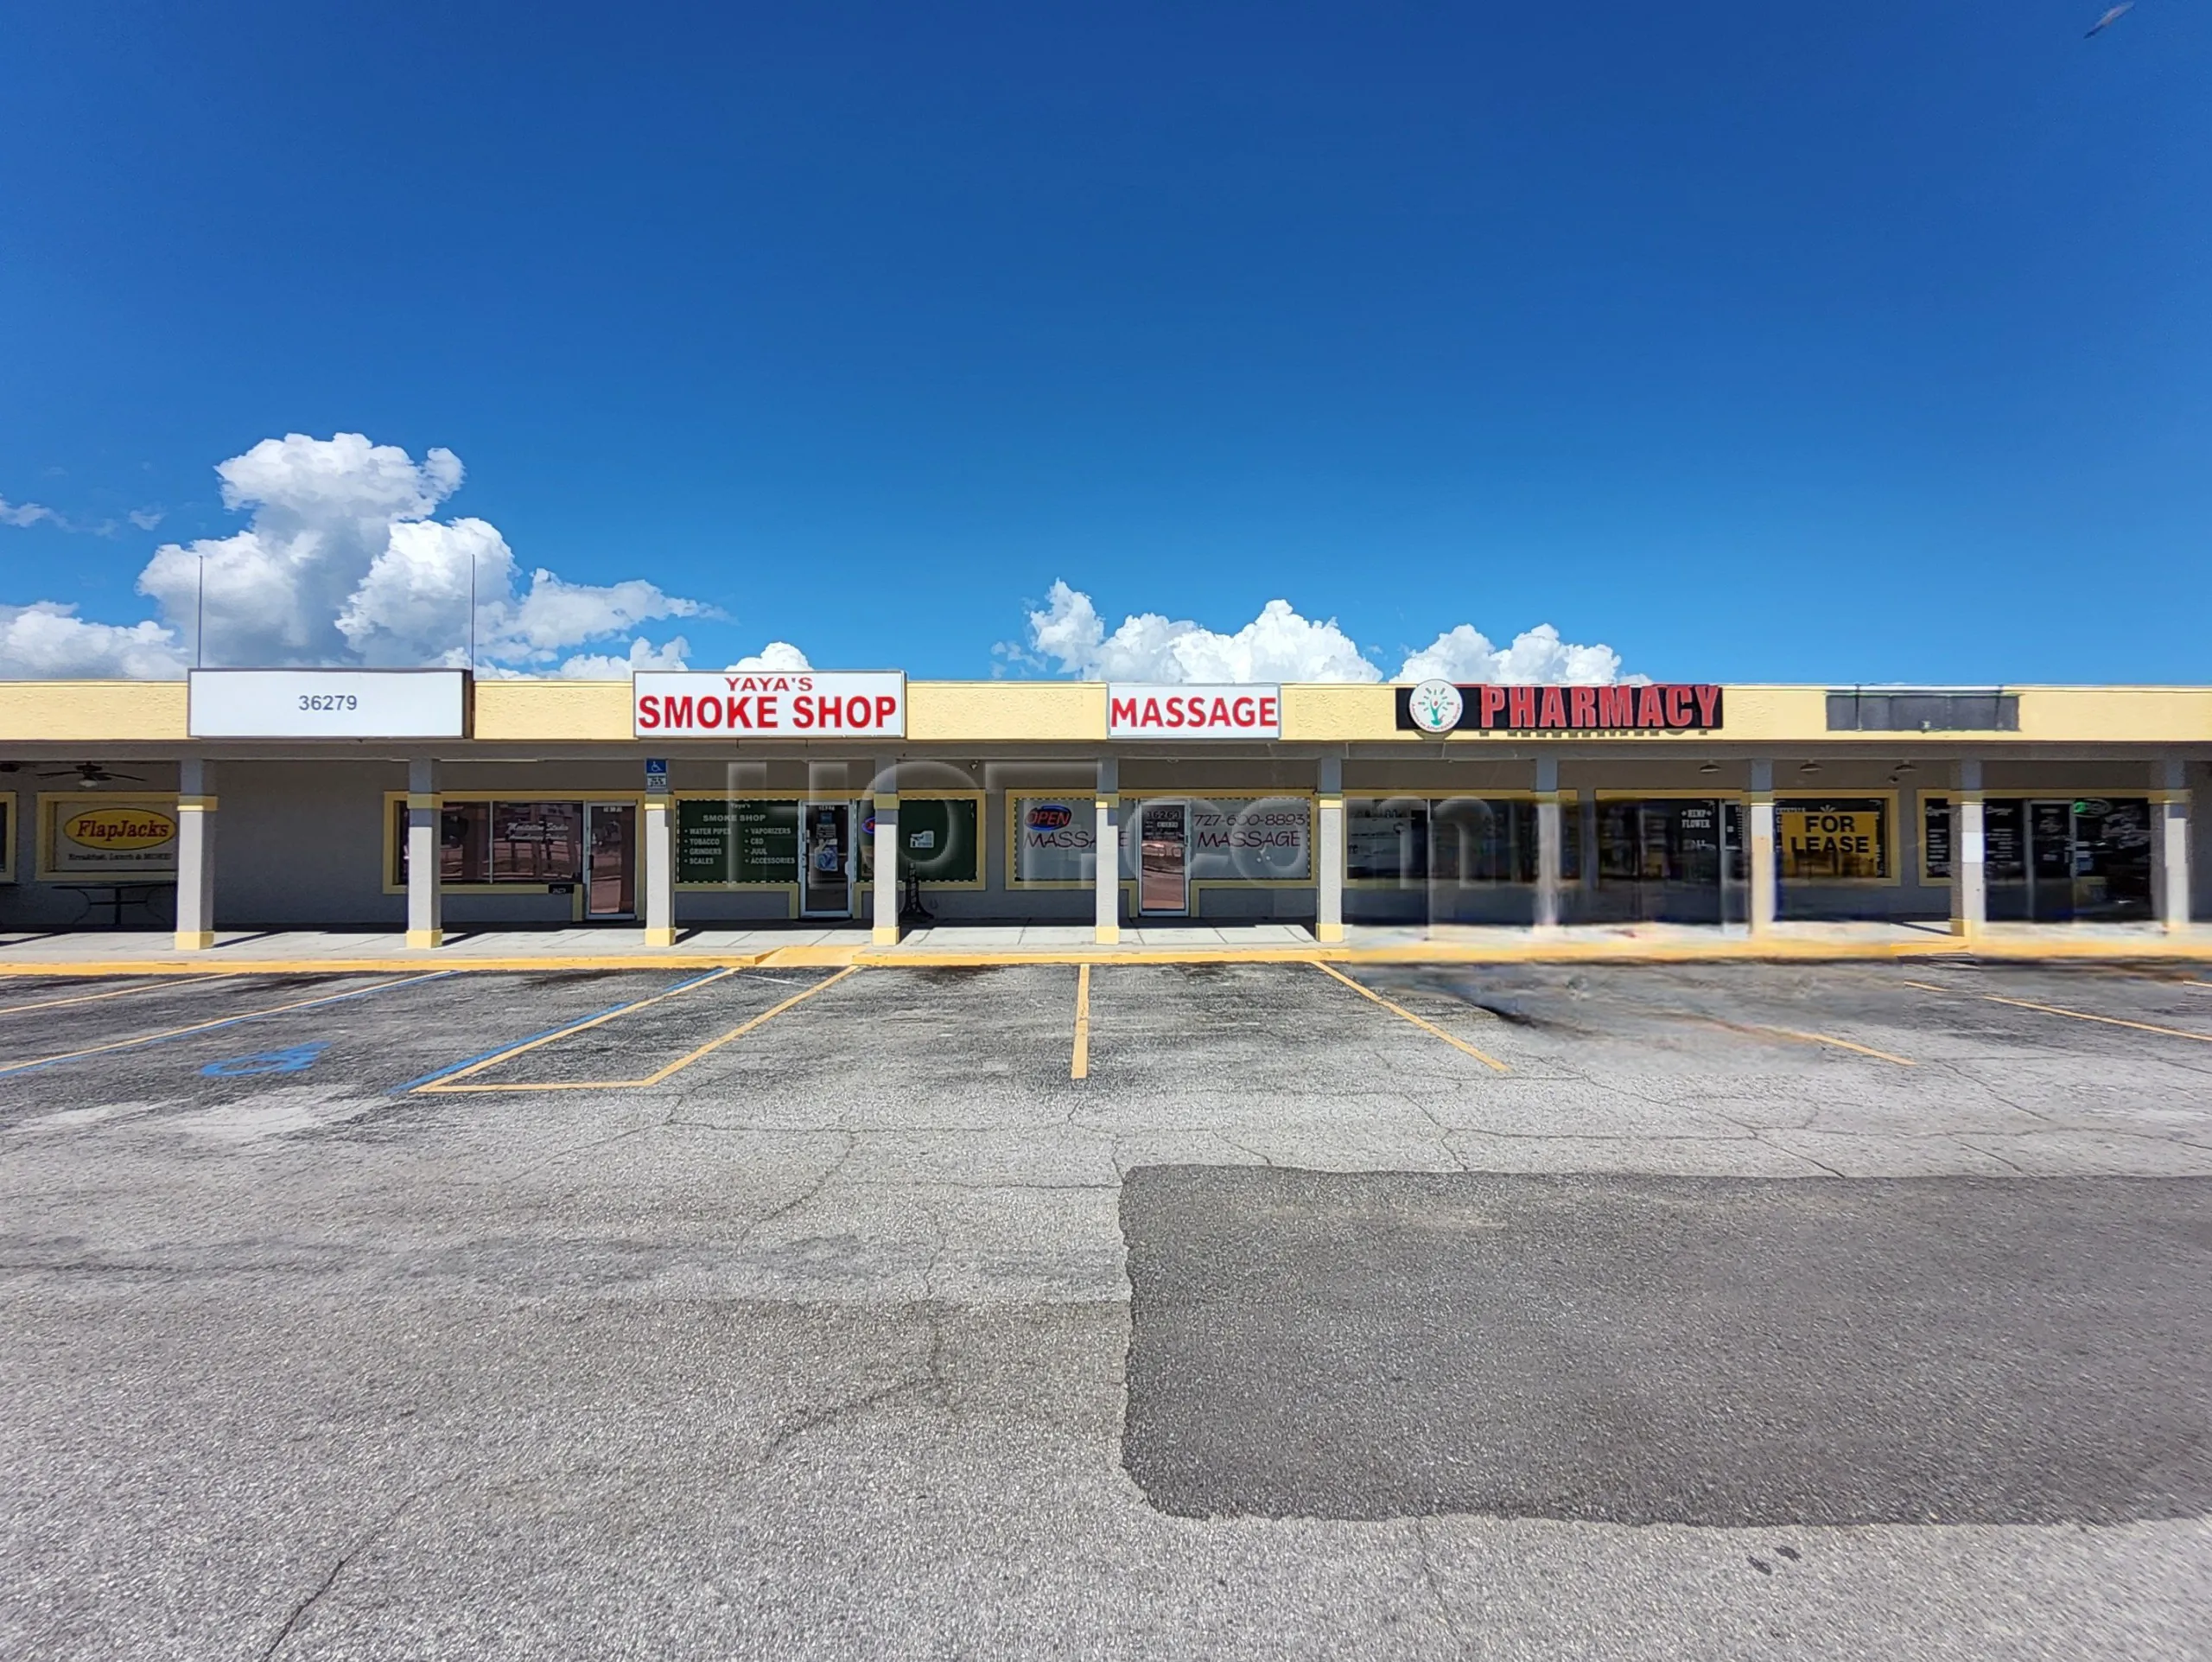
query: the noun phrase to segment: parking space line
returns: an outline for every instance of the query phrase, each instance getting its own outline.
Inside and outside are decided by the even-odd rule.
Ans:
[[[1903,984],[1929,991],[1973,997],[2015,1008],[2201,1042],[2212,1043],[2212,1035],[2078,1010],[1997,995],[1967,992],[1935,984],[1908,981]]]
[[[1813,1045],[1834,1048],[1903,1067],[1917,1066],[1912,1060],[1834,1035],[1768,1024],[1738,1022],[1687,1011],[1669,1012],[1710,1026],[1751,1035],[1776,1037]]]
[[[1320,960],[1306,960],[1319,970],[1419,1028],[1466,1054],[1501,1073],[1511,1071],[1506,1064],[1414,1014]]]
[[[1071,1073],[1071,1079],[1080,1080],[1087,1078],[1089,1068],[1090,1029],[1090,1003],[1091,966],[1086,963],[1078,966],[1073,1047]]]
[[[0,1016],[111,999],[139,993],[194,985],[228,978],[220,975],[207,975],[152,983],[102,992],[0,1007]]]
[[[465,1073],[449,1075],[414,1087],[414,1093],[503,1093],[567,1090],[643,1088],[658,1085],[699,1060],[858,971],[860,965],[849,965],[643,1077],[635,1079],[517,1082],[469,1081]],[[608,1018],[602,1016],[537,1038],[467,1068],[467,1073],[566,1034],[582,1031]],[[622,1009],[639,1009],[722,975],[737,973],[734,969],[701,978]]]
[[[455,1082],[563,1036],[593,1028],[625,1015],[659,1003],[707,983],[740,972],[737,968],[726,968],[695,977],[645,998],[631,1001],[537,1034],[439,1070],[397,1088],[401,1092],[448,1088],[443,1082]]]
[[[2200,1033],[2081,1011],[2027,1001],[1986,994],[1980,996],[1987,1001],[2045,1013],[2202,1042],[2212,1043],[2212,1035]]]
[[[451,976],[458,971],[439,971],[366,987],[216,1019],[0,1067],[1,1079],[73,1060],[221,1028],[262,1017],[330,1004]]]

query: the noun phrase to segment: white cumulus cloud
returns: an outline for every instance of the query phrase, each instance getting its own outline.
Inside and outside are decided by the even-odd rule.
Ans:
[[[1302,616],[1285,600],[1269,601],[1255,619],[1230,634],[1151,613],[1128,615],[1109,635],[1090,596],[1062,581],[1054,583],[1043,608],[1028,612],[1029,646],[1011,654],[1083,678],[1169,683],[1381,682],[1384,672],[1332,618],[1319,621]],[[1645,678],[1622,676],[1620,657],[1611,647],[1567,643],[1549,623],[1525,631],[1502,651],[1469,624],[1442,632],[1430,646],[1408,655],[1394,680],[1407,683],[1436,677],[1463,682],[1599,684]]]
[[[790,642],[771,640],[757,654],[748,654],[726,666],[728,670],[779,672],[792,672],[810,670],[813,667],[804,653]]]
[[[45,601],[21,607],[0,605],[0,678],[170,678],[181,674],[186,660],[174,632],[152,621],[119,627],[77,618],[74,607]]]
[[[193,656],[193,632],[205,609],[204,661],[213,665],[466,665],[474,658],[488,673],[627,674],[632,667],[680,667],[687,647],[681,635],[658,647],[636,631],[653,621],[709,615],[709,608],[639,578],[603,585],[572,583],[541,567],[525,576],[499,531],[483,519],[435,517],[466,475],[453,451],[434,447],[418,462],[403,449],[342,432],[325,440],[298,434],[265,440],[217,467],[226,506],[250,516],[245,528],[229,536],[160,546],[139,576],[138,589],[156,602],[163,621],[120,628],[77,619],[73,607],[49,602],[1,614],[15,644],[0,660],[16,674],[90,674],[70,665],[112,665],[114,674],[177,675]],[[56,516],[39,506],[0,507],[0,518],[24,525]]]

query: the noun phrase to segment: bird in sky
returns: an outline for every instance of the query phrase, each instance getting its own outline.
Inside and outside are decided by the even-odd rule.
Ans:
[[[2102,15],[2085,35],[2084,39],[2093,37],[2107,29],[2126,12],[2133,9],[2134,0],[2122,0],[2122,3],[2113,5]]]

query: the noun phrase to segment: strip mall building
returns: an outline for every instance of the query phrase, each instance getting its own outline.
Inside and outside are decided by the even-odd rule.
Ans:
[[[1695,685],[1604,687],[1307,685],[1210,687],[908,681],[899,673],[640,673],[631,684],[473,678],[459,672],[221,671],[180,683],[0,683],[0,928],[168,928],[188,951],[220,929],[405,929],[411,946],[435,948],[446,931],[598,922],[666,945],[690,930],[782,920],[851,924],[886,943],[916,900],[938,922],[1078,924],[1109,942],[1131,924],[1270,920],[1308,925],[1323,942],[1368,927],[1700,923],[1756,935],[1817,920],[1926,922],[1967,934],[2012,920],[2181,928],[2194,916],[2190,801],[2212,751],[2212,689],[2033,687],[1967,690]]]

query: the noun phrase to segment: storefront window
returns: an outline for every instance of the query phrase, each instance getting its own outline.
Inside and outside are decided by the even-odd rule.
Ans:
[[[1423,799],[1407,798],[1376,799],[1352,798],[1346,802],[1346,880],[1353,882],[1421,883],[1427,879],[1429,805]]]
[[[1536,804],[1525,800],[1491,801],[1461,798],[1440,800],[1432,806],[1429,871],[1434,880],[1467,884],[1535,882],[1537,872]]]
[[[519,883],[534,884],[578,882],[583,876],[583,806],[580,801],[471,801],[444,802],[439,817],[440,879],[445,884]],[[403,799],[393,804],[395,882],[404,884],[408,879],[408,810]]]
[[[1718,887],[1725,863],[1731,882],[1744,878],[1738,805],[1707,799],[1606,801],[1599,805],[1598,860],[1599,882]]]
[[[1779,876],[1783,882],[1886,879],[1891,874],[1886,804],[1880,799],[1841,799],[1811,800],[1791,799],[1777,803],[1777,835]]]

